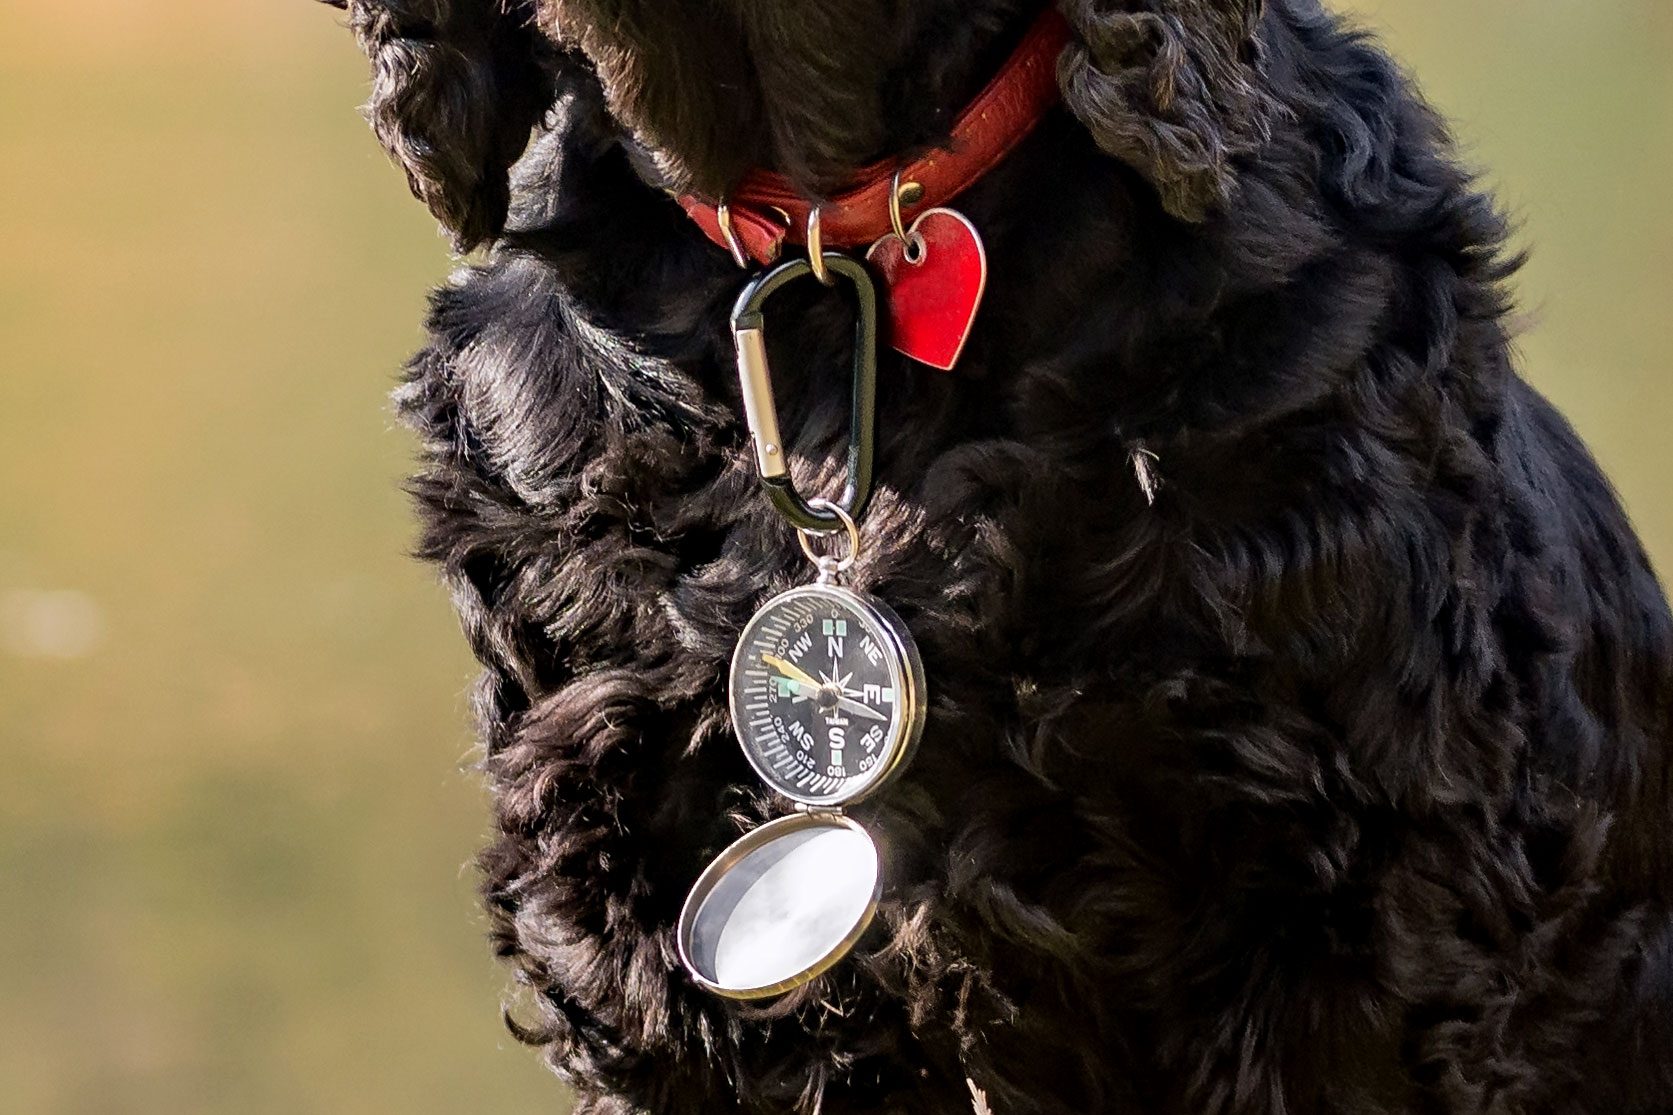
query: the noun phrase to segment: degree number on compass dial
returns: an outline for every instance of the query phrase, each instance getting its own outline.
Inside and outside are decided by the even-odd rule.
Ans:
[[[915,745],[923,725],[924,683],[922,668],[910,634],[897,617],[881,603],[841,587],[818,584],[792,590],[770,600],[748,623],[733,659],[730,683],[732,722],[748,759],[762,780],[791,799],[808,805],[840,805],[861,799],[901,767]]]

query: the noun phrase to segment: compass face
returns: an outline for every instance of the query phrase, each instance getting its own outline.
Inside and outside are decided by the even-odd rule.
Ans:
[[[791,799],[810,805],[840,805],[863,798],[900,767],[917,741],[923,722],[923,674],[910,634],[886,606],[837,586],[815,585],[792,590],[769,601],[747,625],[731,665],[730,694],[733,723],[749,761],[765,782]]]

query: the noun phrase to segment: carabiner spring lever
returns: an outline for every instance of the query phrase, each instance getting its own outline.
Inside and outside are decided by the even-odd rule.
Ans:
[[[732,313],[732,327],[747,423],[754,440],[759,476],[774,507],[794,527],[808,532],[829,533],[845,530],[843,519],[833,512],[810,504],[796,489],[790,475],[775,402],[765,339],[765,305],[772,295],[797,279],[816,275],[810,259],[798,257],[770,269],[743,289]],[[851,520],[860,520],[871,495],[873,476],[878,331],[876,294],[872,279],[862,263],[840,252],[824,252],[821,259],[829,276],[844,278],[853,286],[857,301],[847,483],[837,504]]]

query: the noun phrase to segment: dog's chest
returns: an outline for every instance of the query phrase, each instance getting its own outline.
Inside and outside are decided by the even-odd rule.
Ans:
[[[923,652],[928,718],[913,765],[856,812],[882,843],[887,887],[872,940],[831,975],[847,1000],[908,1030],[906,1002],[937,1027],[996,1024],[1027,997],[1038,1026],[1085,1030],[1088,1047],[1116,1048],[1133,1022],[1168,1008],[1167,969],[1212,962],[1236,931],[1226,918],[1209,934],[1180,934],[1181,911],[1201,909],[1205,892],[1234,902],[1244,865],[1273,857],[1272,848],[1210,823],[1225,756],[1187,741],[1224,695],[1210,667],[1237,655],[1237,607],[1212,569],[1190,513],[1215,475],[1210,457],[1177,440],[1124,436],[1125,415],[1096,397],[931,378],[885,385],[880,409],[877,497],[862,526],[866,550],[852,580],[899,612]],[[729,660],[751,614],[772,595],[811,577],[793,534],[764,501],[734,401],[655,361],[634,366],[583,333],[569,338],[582,358],[539,358],[490,331],[432,387],[462,435],[443,498],[477,637],[491,655],[515,647],[529,707],[487,707],[497,800],[523,884],[551,892],[534,949],[566,985],[626,1030],[655,1029],[648,1007],[613,996],[621,981],[658,971],[658,995],[703,1012],[716,1006],[662,962],[686,891],[727,843],[789,808],[764,792],[731,733],[724,690]],[[791,467],[807,492],[828,491],[843,473],[847,408],[823,344],[807,353],[808,376],[783,396]],[[998,1027],[993,1046],[1039,1051],[1028,1030]]]
[[[1168,461],[1144,443],[1126,440],[1107,413],[1045,439],[1021,434],[1056,417],[1022,408],[997,430],[989,413],[979,434],[949,414],[945,398],[909,398],[881,420],[878,495],[862,530],[866,549],[853,581],[901,613],[923,651],[930,710],[923,744],[897,792],[885,792],[869,809],[885,819],[900,811],[926,855],[943,856],[977,828],[1006,849],[1007,870],[1041,879],[1082,855],[1093,836],[1079,826],[1083,815],[1178,829],[1178,756],[1163,756],[1145,734],[1161,682],[1196,657],[1226,653],[1223,602],[1205,598],[1207,582],[1190,568],[1191,554],[1163,492]],[[657,592],[679,635],[678,654],[711,679],[696,699],[706,709],[720,696],[724,662],[751,607],[810,572],[797,555],[795,535],[766,509],[740,454],[718,456],[719,476],[690,497],[723,523],[701,560],[672,568]],[[798,463],[798,473],[815,484],[841,468],[840,430],[833,430],[827,444]],[[734,743],[721,733],[711,748],[718,777],[752,782]],[[1042,824],[1039,814],[1056,811],[1056,823]],[[943,871],[926,858],[922,871]]]

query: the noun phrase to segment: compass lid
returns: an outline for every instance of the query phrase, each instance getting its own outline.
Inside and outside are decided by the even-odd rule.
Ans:
[[[758,999],[785,993],[818,978],[851,950],[874,919],[881,888],[880,858],[875,842],[859,824],[841,814],[797,813],[776,820],[740,838],[712,862],[690,892],[679,920],[677,939],[681,959],[699,985],[733,999]]]

